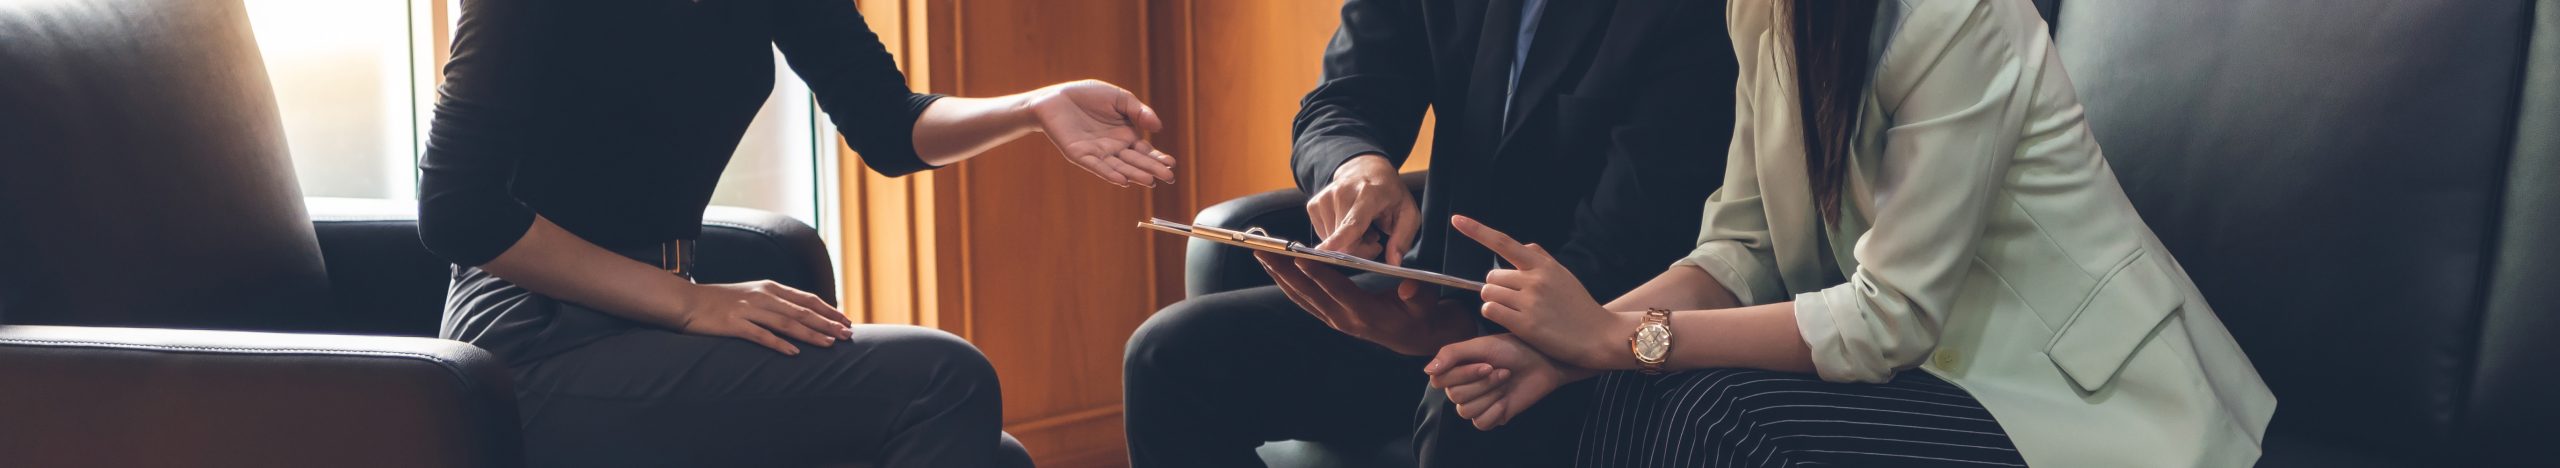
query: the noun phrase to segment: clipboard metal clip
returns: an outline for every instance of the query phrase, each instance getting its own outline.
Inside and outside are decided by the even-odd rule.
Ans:
[[[1290,250],[1296,243],[1286,240],[1270,236],[1262,227],[1252,227],[1242,232],[1206,225],[1193,225],[1193,230],[1226,237],[1232,240],[1272,248],[1284,252]]]
[[[1263,228],[1253,227],[1239,231],[1204,225],[1196,226],[1159,219],[1151,219],[1138,224],[1140,228],[1261,251],[1265,251],[1302,259],[1319,261],[1350,268],[1473,291],[1481,291],[1486,286],[1481,282],[1429,271],[1382,263],[1337,252],[1318,250],[1296,242],[1273,236]]]

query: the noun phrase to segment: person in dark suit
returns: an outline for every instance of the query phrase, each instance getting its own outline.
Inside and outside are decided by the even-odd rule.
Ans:
[[[1727,50],[1722,2],[1667,0],[1348,0],[1324,58],[1323,76],[1296,117],[1293,162],[1300,189],[1311,192],[1308,212],[1325,248],[1477,279],[1496,266],[1497,255],[1451,231],[1449,218],[1462,213],[1550,251],[1599,298],[1614,298],[1664,270],[1691,249],[1703,202],[1725,169],[1713,150],[1725,147],[1732,119],[1735,61],[1702,51]],[[1125,357],[1126,425],[1135,466],[1260,466],[1253,449],[1264,441],[1299,440],[1374,446],[1411,436],[1424,466],[1561,466],[1569,463],[1580,420],[1574,414],[1588,389],[1570,385],[1492,432],[1469,428],[1440,392],[1428,392],[1421,366],[1439,347],[1499,330],[1478,318],[1479,299],[1466,291],[1448,291],[1382,276],[1344,274],[1321,264],[1267,256],[1261,260],[1278,285],[1191,298],[1156,313],[1133,335]],[[1419,133],[1426,108],[1438,112],[1434,166],[1419,202],[1396,175]]]

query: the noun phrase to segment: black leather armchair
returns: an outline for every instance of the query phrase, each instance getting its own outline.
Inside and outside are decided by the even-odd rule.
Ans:
[[[514,397],[505,367],[486,352],[459,342],[436,339],[449,269],[418,242],[413,202],[302,199],[287,157],[281,123],[239,0],[63,0],[0,3],[0,466],[514,466],[523,462]],[[786,216],[717,207],[706,215],[698,277],[706,282],[772,279],[834,299],[828,255],[815,230]]]
[[[2551,421],[2560,421],[2560,368],[2548,364],[2560,351],[2560,237],[2560,0],[2405,1],[2401,0],[2040,0],[2093,127],[2136,207],[2196,280],[2280,400],[2261,467],[2550,466]],[[1196,223],[1305,235],[1304,196],[1290,189],[1239,198],[1202,211]],[[1201,242],[1189,247],[1187,291],[1191,296],[1269,283],[1247,255]],[[1288,441],[1263,446],[1274,466],[1388,466],[1411,463],[1393,448],[1331,447]],[[1724,148],[1698,148],[1702,157],[1718,157]]]
[[[75,326],[0,325],[0,374],[12,382],[0,388],[0,449],[0,466],[512,466],[520,459],[514,399],[506,370],[492,355],[464,343],[436,339],[449,267],[417,243],[414,203],[388,200],[310,199],[309,203],[330,283],[326,313],[302,315],[266,332]],[[700,248],[706,254],[698,272],[703,281],[724,282],[770,279],[820,294],[832,303],[833,272],[816,230],[789,217],[755,210],[715,207],[708,213]]]

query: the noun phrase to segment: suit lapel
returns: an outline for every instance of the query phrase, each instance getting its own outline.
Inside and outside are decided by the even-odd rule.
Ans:
[[[1515,50],[1516,34],[1520,19],[1518,14],[1523,0],[1493,0],[1476,4],[1486,6],[1481,13],[1483,28],[1478,32],[1477,45],[1467,91],[1464,112],[1439,112],[1439,119],[1460,118],[1467,134],[1464,139],[1454,139],[1449,135],[1439,136],[1442,142],[1467,141],[1466,151],[1440,152],[1435,157],[1455,156],[1483,161],[1491,161],[1502,135],[1502,112],[1510,63]]]
[[[1456,124],[1457,135],[1441,133],[1434,144],[1432,185],[1425,195],[1425,207],[1446,206],[1452,212],[1430,213],[1431,218],[1445,221],[1450,213],[1471,213],[1461,200],[1474,199],[1483,184],[1458,175],[1481,171],[1492,159],[1502,130],[1500,115],[1513,45],[1522,0],[1457,1],[1452,13],[1460,18],[1482,18],[1472,38],[1476,45],[1459,108],[1435,108],[1439,120]],[[1443,272],[1463,277],[1481,278],[1493,263],[1493,253],[1449,228],[1445,222],[1436,222]],[[1450,199],[1446,205],[1434,205],[1432,198]],[[1466,31],[1456,37],[1466,38]]]
[[[1526,118],[1547,102],[1561,79],[1577,62],[1588,63],[1587,57],[1577,61],[1578,56],[1584,55],[1587,44],[1607,31],[1602,25],[1617,2],[1597,0],[1549,0],[1541,18],[1516,90],[1512,90],[1515,96],[1501,130],[1499,143],[1495,147],[1497,154],[1511,142]],[[1516,43],[1517,13],[1514,22],[1504,29],[1507,43]],[[1508,69],[1496,83],[1508,84]],[[1509,8],[1516,13],[1519,7],[1515,4]]]

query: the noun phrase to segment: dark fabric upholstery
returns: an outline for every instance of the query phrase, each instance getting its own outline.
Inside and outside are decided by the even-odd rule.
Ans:
[[[0,201],[0,299],[0,323],[255,329],[294,323],[321,313],[326,281],[312,227],[304,219],[276,106],[240,1],[83,0],[0,3]]]
[[[2546,396],[2554,368],[2521,364],[2528,336],[2555,333],[2554,261],[2547,245],[2560,214],[2551,210],[2552,158],[2547,142],[2553,127],[2548,114],[2519,122],[2519,97],[2549,95],[2549,48],[2529,57],[2535,4],[2529,0],[2422,2],[2375,0],[2304,2],[2257,0],[2064,1],[2059,28],[2061,53],[2086,104],[2091,125],[2140,212],[2185,266],[2246,349],[2279,399],[2267,466],[2335,466],[2333,459],[2360,459],[2388,465],[2506,465],[2526,463],[2531,444],[2479,444],[2483,437],[2527,437],[2498,431],[2466,435],[2477,421],[2546,422],[2557,416]],[[2525,85],[2526,60],[2540,60],[2542,85]]]

